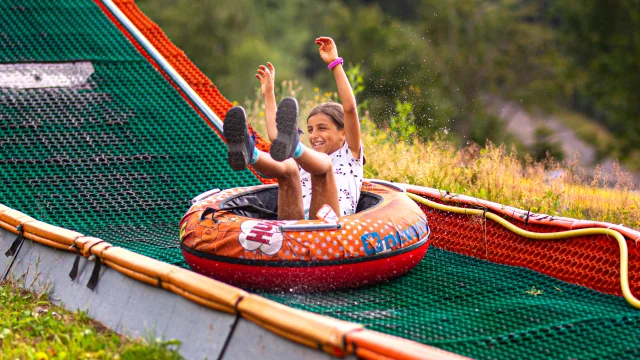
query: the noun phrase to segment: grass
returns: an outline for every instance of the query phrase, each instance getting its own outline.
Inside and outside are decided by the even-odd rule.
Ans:
[[[536,162],[528,155],[523,157],[513,148],[489,143],[484,147],[473,144],[460,149],[442,138],[429,141],[403,138],[387,129],[379,129],[368,116],[365,104],[360,110],[363,143],[367,160],[365,168],[365,177],[425,186],[476,197],[524,209],[537,213],[622,224],[633,229],[640,229],[640,193],[634,184],[631,175],[625,172],[616,163],[613,174],[606,174],[597,168],[591,178],[575,158],[559,162],[552,159]],[[337,100],[337,94],[325,92],[315,88],[312,97],[305,96],[296,82],[286,81],[281,84],[280,96],[297,96],[301,108],[300,129],[306,129],[306,115],[317,103]],[[245,101],[249,121],[262,136],[266,136],[262,97],[257,93],[255,99]],[[586,127],[584,120],[573,114],[573,119],[581,124],[576,126],[591,133],[601,133],[595,137],[607,147],[613,139],[592,124]]]
[[[179,344],[176,340],[164,341],[149,336],[149,340],[139,339],[133,340],[119,335],[97,322],[92,320],[83,312],[71,312],[49,302],[47,294],[36,294],[25,291],[10,282],[5,282],[0,285],[0,354],[3,359],[126,359],[182,359],[175,349]]]
[[[539,213],[589,220],[604,221],[623,225],[636,229],[640,228],[640,194],[635,187],[629,174],[614,165],[614,174],[608,175],[596,169],[593,178],[588,178],[585,171],[574,161],[557,162],[550,159],[542,162],[535,162],[528,157],[523,161],[515,149],[508,149],[503,145],[497,146],[490,143],[484,148],[473,145],[460,149],[455,148],[451,143],[439,140],[427,142],[416,141],[411,145],[382,131],[370,129],[363,134],[364,149],[375,149],[374,153],[366,150],[368,162],[366,176],[430,187],[457,193],[464,194]],[[370,121],[364,120],[364,126]]]

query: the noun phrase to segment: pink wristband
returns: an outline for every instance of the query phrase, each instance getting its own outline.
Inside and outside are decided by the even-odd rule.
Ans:
[[[339,65],[343,64],[343,59],[342,57],[338,57],[338,58],[331,62],[328,66],[329,69],[332,70],[338,65],[341,64]]]

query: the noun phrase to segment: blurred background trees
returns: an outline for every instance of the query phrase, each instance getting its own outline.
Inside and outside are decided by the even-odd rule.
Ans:
[[[408,0],[386,1],[360,0],[328,0],[320,2],[297,0],[136,0],[139,6],[215,83],[228,98],[239,101],[254,97],[258,83],[253,76],[258,65],[271,61],[276,67],[278,80],[297,79],[306,91],[312,92],[315,86],[328,91],[334,88],[331,76],[317,55],[314,39],[320,35],[332,36],[347,64],[359,65],[366,90],[357,95],[359,101],[368,103],[371,119],[382,127],[410,132],[424,139],[444,137],[459,145],[475,142],[483,146],[486,141],[512,143],[541,158],[549,151],[559,157],[564,156],[549,128],[541,126],[532,144],[523,145],[517,131],[507,131],[506,119],[492,109],[504,102],[515,103],[533,114],[572,113],[572,122],[566,124],[598,149],[598,160],[605,157],[620,158],[630,169],[640,169],[640,35],[640,2],[636,0],[597,1],[545,0]],[[585,130],[594,127],[607,134],[607,144],[597,143],[602,138]],[[398,127],[405,122],[409,128]]]

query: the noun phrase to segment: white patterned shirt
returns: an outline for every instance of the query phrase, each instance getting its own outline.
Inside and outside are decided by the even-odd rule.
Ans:
[[[343,216],[350,215],[355,213],[360,194],[363,181],[363,150],[361,144],[359,158],[356,159],[349,148],[346,140],[340,149],[329,155],[331,159],[336,183],[338,190],[340,213],[338,216]],[[300,168],[300,172],[302,188],[303,202],[305,216],[308,220],[312,193],[310,173]]]

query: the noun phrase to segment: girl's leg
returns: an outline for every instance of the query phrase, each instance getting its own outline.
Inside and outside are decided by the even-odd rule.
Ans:
[[[300,220],[305,218],[303,206],[300,175],[297,163],[291,159],[280,162],[273,160],[268,153],[260,152],[257,162],[252,165],[257,171],[268,177],[275,177],[278,181],[278,220]]]
[[[305,146],[304,151],[301,156],[295,159],[298,164],[305,170],[311,174],[312,197],[309,212],[310,219],[316,219],[316,214],[321,207],[325,204],[329,205],[339,217],[340,215],[339,196],[331,160],[327,154],[318,152]]]
[[[237,171],[244,169],[250,164],[258,171],[266,176],[277,178],[279,183],[278,202],[278,218],[282,220],[299,220],[304,219],[304,212],[302,198],[302,193],[299,170],[296,162],[290,159],[282,162],[274,161],[269,154],[256,150],[253,139],[248,131],[245,110],[238,106],[227,111],[223,125],[223,130],[228,146],[228,161],[230,166]]]
[[[304,218],[304,210],[302,204],[302,189],[298,165],[311,174],[312,197],[309,212],[310,219],[316,219],[316,214],[324,204],[328,205],[340,216],[339,196],[330,157],[326,154],[318,152],[306,147],[304,153],[294,161],[290,158],[282,162],[274,161],[269,154],[260,152],[257,162],[252,166],[265,176],[277,178],[279,184],[278,207],[278,218],[282,220],[298,220]]]
[[[285,98],[279,103],[276,115],[277,137],[274,141],[270,151],[274,159],[279,161],[293,157],[302,168],[311,174],[312,197],[309,212],[310,219],[315,219],[317,211],[326,203],[339,215],[340,213],[337,185],[336,185],[330,157],[326,154],[318,152],[306,147],[302,151],[301,155],[296,155],[296,150],[298,145],[303,146],[299,141],[297,121],[299,112],[297,101],[293,98]]]

